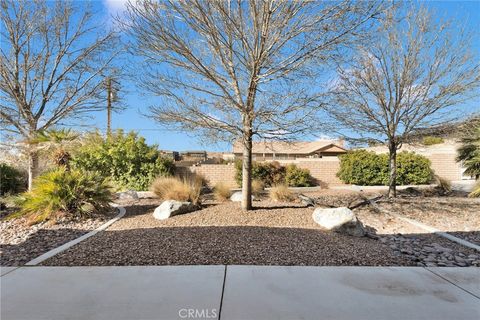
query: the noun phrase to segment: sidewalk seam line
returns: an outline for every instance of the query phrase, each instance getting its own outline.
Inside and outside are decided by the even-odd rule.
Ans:
[[[221,296],[220,305],[219,307],[218,320],[221,320],[221,315],[223,303],[225,287],[226,283],[227,267],[229,265],[225,265],[223,281]]]
[[[442,279],[458,288],[467,293],[471,295],[480,300],[480,297],[469,291],[460,286],[446,278],[437,273],[432,270],[431,270],[428,268],[425,267],[423,268],[430,272]]]

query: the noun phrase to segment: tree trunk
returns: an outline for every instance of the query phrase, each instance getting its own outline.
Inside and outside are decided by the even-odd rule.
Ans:
[[[389,151],[389,183],[388,198],[395,198],[397,194],[396,191],[397,164],[396,162],[397,158],[397,147],[395,146],[390,146]]]
[[[32,189],[33,181],[36,176],[37,176],[38,170],[38,153],[35,151],[30,151],[28,155],[28,190],[31,191]]]
[[[252,196],[251,183],[252,161],[252,138],[250,133],[250,136],[245,137],[244,142],[243,158],[242,169],[242,210],[252,210]]]

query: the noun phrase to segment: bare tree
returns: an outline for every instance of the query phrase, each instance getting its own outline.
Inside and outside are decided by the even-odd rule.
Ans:
[[[3,131],[23,140],[29,156],[29,189],[36,173],[38,165],[38,155],[35,147],[30,147],[28,141],[33,141],[37,133],[59,124],[62,120],[82,116],[89,112],[105,108],[105,98],[103,76],[108,70],[115,54],[113,42],[116,37],[114,33],[104,31],[100,25],[95,25],[92,20],[93,14],[88,4],[78,2],[64,1],[49,2],[40,0],[35,1],[19,0],[1,0],[1,22],[0,35],[2,40],[0,56],[0,124]]]
[[[357,56],[351,63],[342,65],[338,71],[338,80],[333,89],[333,97],[327,109],[343,130],[358,132],[358,137],[349,137],[362,142],[386,143],[389,151],[389,197],[396,197],[396,160],[397,150],[415,133],[415,129],[441,125],[460,118],[470,110],[464,109],[459,112],[458,107],[478,93],[480,74],[478,57],[473,56],[470,49],[472,44],[467,33],[461,30],[455,30],[449,22],[435,22],[428,9],[412,7],[391,8],[381,23],[372,40],[357,47]]]
[[[161,97],[159,103],[150,109],[152,116],[164,126],[177,130],[200,133],[209,139],[230,141],[241,140],[244,149],[243,156],[242,207],[246,210],[251,209],[251,186],[252,140],[254,136],[286,140],[315,131],[316,118],[322,86],[317,84],[322,80],[319,73],[333,55],[338,54],[341,47],[351,43],[367,24],[378,12],[380,4],[376,2],[341,1],[337,2],[309,1],[242,1],[238,0],[222,1],[179,0],[163,1],[139,0],[129,4],[124,25],[134,40],[135,54],[145,57],[140,82],[147,91]]]

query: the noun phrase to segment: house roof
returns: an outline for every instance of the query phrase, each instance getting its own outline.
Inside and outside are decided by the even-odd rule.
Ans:
[[[343,152],[347,151],[343,147],[343,143],[338,140],[318,140],[316,141],[297,141],[293,142],[275,141],[254,141],[252,145],[252,153],[266,153],[289,154],[310,154],[316,151],[333,152]],[[243,149],[242,142],[238,141],[233,144],[233,153],[242,153]]]

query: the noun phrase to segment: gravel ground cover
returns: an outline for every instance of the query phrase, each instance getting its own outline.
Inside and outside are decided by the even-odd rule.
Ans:
[[[428,233],[424,230],[398,219],[383,212],[379,212],[369,206],[365,206],[354,210],[358,218],[379,236],[380,241],[392,249],[395,255],[402,256],[410,260],[418,266],[476,266],[480,267],[480,252],[466,247],[434,234]],[[433,215],[433,211],[429,212],[430,208],[426,207],[422,215],[429,217]],[[423,200],[427,203],[433,199],[419,199],[412,200],[417,201]],[[462,233],[464,239],[468,235],[478,232]],[[420,221],[420,219],[413,215],[409,215],[410,218]],[[395,206],[398,214],[401,206]],[[450,219],[450,215],[445,215],[444,219]],[[385,209],[385,204],[382,204],[381,208]],[[453,199],[454,202],[461,199]],[[428,224],[425,220],[421,222]],[[400,199],[396,201],[405,201]]]
[[[411,198],[401,198],[394,201],[383,201],[378,203],[380,208],[394,212],[423,223],[433,227],[441,231],[445,231],[451,234],[476,244],[480,245],[480,199],[476,199],[456,197],[413,197]]]
[[[153,209],[160,204],[160,200],[141,200],[136,204],[127,206],[127,215],[105,231],[44,262],[43,265],[163,265],[226,264],[283,265],[367,265],[372,266],[415,265],[412,261],[402,256],[395,255],[391,249],[377,240],[365,237],[357,238],[324,231],[312,221],[313,208],[304,208],[301,204],[287,203],[274,203],[266,201],[255,202],[256,210],[243,213],[238,203],[228,202],[216,205],[212,204],[202,210],[161,221],[155,220],[152,216]]]
[[[48,251],[76,238],[96,228],[111,218],[114,214],[112,209],[112,213],[106,216],[99,216],[85,220],[73,221],[65,219],[59,220],[57,224],[41,223],[34,225],[29,225],[25,218],[5,219],[0,220],[0,265],[5,266],[20,266]]]

